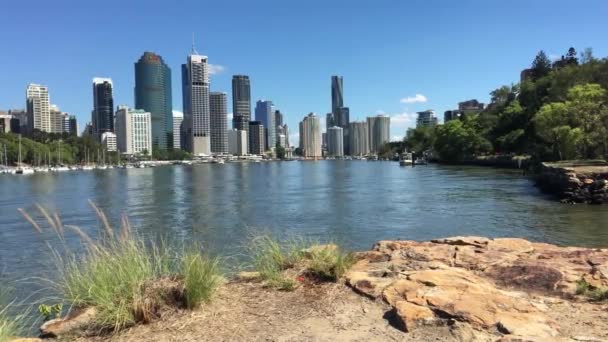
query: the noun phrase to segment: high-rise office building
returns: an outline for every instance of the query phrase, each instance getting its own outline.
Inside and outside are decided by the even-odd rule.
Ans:
[[[367,118],[368,132],[368,138],[369,148],[370,152],[375,153],[379,153],[383,146],[390,141],[390,117],[386,115],[376,115],[378,116],[369,117]]]
[[[210,92],[210,122],[211,128],[210,132],[211,142],[211,152],[219,154],[228,154],[227,119],[227,94],[224,92]]]
[[[115,133],[111,132],[105,132],[101,134],[101,144],[105,147],[106,151],[113,152],[117,151],[117,137]]]
[[[246,155],[248,152],[248,142],[247,131],[233,129],[228,131],[229,153],[233,155],[242,156]]]
[[[348,154],[350,153],[349,125],[350,121],[350,113],[349,108],[344,105],[343,80],[342,76],[331,76],[332,105],[331,120],[330,119],[330,115],[328,115],[328,127],[337,126],[343,128],[343,132],[344,140],[343,144],[345,153]]]
[[[264,144],[265,136],[265,132],[264,127],[260,121],[251,121],[249,124],[249,150],[251,154],[258,155],[262,155],[265,151]]]
[[[322,137],[320,121],[319,117],[313,113],[309,113],[300,123],[300,147],[302,152],[302,156],[308,158],[318,158],[322,157]]]
[[[93,78],[93,107],[91,120],[94,134],[97,139],[101,139],[101,135],[106,132],[114,132],[114,113],[113,90],[113,84],[111,78]]]
[[[182,65],[182,80],[183,102],[184,120],[186,124],[186,133],[188,150],[195,155],[211,155],[211,139],[209,85],[209,79],[208,60],[207,56],[198,55],[193,50],[193,54],[188,56],[187,63]]]
[[[275,126],[282,126],[284,123],[284,117],[280,110],[275,110]]]
[[[77,136],[78,134],[78,126],[77,119],[75,115],[70,115],[68,119],[68,133],[72,136]]]
[[[56,133],[60,134],[64,132],[64,116],[67,116],[67,113],[62,113],[59,108],[55,105],[51,105],[49,113],[50,121],[50,128],[49,132],[52,133]]]
[[[29,84],[26,91],[27,122],[27,132],[24,134],[31,134],[34,129],[46,132],[51,132],[50,111],[50,107],[49,92],[46,86],[35,84]]]
[[[160,56],[152,52],[145,52],[135,64],[135,108],[143,110],[150,113],[152,140],[153,146],[165,150],[169,147],[168,141],[172,141],[172,103],[171,70]]]
[[[151,114],[143,110],[135,110],[131,109],[127,106],[119,106],[116,116],[116,137],[117,147],[120,152],[129,155],[146,153],[151,155],[152,151],[152,133]]]
[[[256,121],[260,121],[265,128],[265,150],[270,150],[276,147],[276,132],[274,107],[272,101],[260,100],[256,104],[255,113],[255,117]]]
[[[349,137],[351,149],[351,155],[356,156],[361,156],[365,155],[369,153],[369,138],[368,127],[367,122],[351,122],[349,125],[349,129],[350,135]]]
[[[344,142],[343,133],[343,128],[336,126],[329,128],[327,132],[327,147],[328,155],[334,157],[344,157],[344,151],[343,140]]]
[[[418,115],[417,120],[416,126],[417,128],[424,127],[429,127],[436,126],[438,121],[434,111],[432,110],[427,110],[425,111],[417,112]]]
[[[326,116],[326,123],[325,127],[326,133],[331,127],[335,126],[334,123],[334,118],[333,113],[327,113]]]
[[[233,116],[233,129],[249,131],[249,122],[251,119],[251,101],[250,80],[248,75],[234,75],[232,79],[232,94]]]
[[[340,108],[344,107],[343,92],[343,80],[342,76],[331,76],[331,85],[332,107],[332,112],[335,116],[340,113]]]
[[[184,149],[184,136],[183,121],[184,117],[183,113],[175,110],[172,111],[173,129],[173,146],[172,144],[173,149]]]

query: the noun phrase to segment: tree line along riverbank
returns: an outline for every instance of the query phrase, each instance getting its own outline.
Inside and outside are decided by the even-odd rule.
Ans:
[[[523,71],[521,82],[503,86],[490,92],[491,96],[490,104],[482,111],[461,115],[455,119],[434,127],[419,127],[410,132],[403,142],[403,147],[420,153],[430,151],[434,158],[442,162],[459,163],[474,161],[478,156],[495,155],[529,155],[533,165],[548,162],[564,160],[606,159],[608,149],[608,58],[595,58],[589,48],[579,55],[571,47],[561,59],[552,63],[542,50],[535,57],[530,68]]]

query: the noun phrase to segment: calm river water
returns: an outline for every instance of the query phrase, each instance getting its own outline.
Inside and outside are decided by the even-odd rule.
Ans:
[[[559,244],[608,247],[608,206],[564,205],[539,193],[531,181],[518,172],[475,167],[431,166],[403,168],[392,162],[339,161],[206,164],[190,166],[167,166],[148,169],[123,169],[24,176],[0,175],[0,274],[11,279],[42,275],[48,254],[47,242],[55,239],[52,233],[37,234],[16,210],[21,207],[35,214],[34,202],[60,213],[65,224],[77,225],[95,235],[99,223],[86,200],[91,199],[105,211],[113,222],[119,222],[120,216],[127,213],[132,223],[141,233],[152,237],[161,236],[174,240],[200,241],[214,253],[236,256],[254,233],[270,232],[280,236],[304,236],[319,240],[333,240],[353,249],[366,249],[379,239],[408,239],[421,240],[456,235],[513,236]]]

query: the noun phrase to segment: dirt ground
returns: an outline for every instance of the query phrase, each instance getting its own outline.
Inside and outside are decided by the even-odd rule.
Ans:
[[[390,308],[386,305],[360,296],[344,285],[338,284],[303,285],[290,292],[267,289],[255,283],[230,283],[222,287],[212,302],[195,311],[182,311],[168,312],[159,320],[147,325],[136,326],[112,336],[88,338],[81,338],[77,341],[111,341],[115,342],[136,341],[298,341],[465,341],[460,336],[463,332],[458,328],[443,326],[426,327],[410,333],[404,333],[393,326],[387,313]]]
[[[497,331],[484,331],[474,330],[466,324],[458,322],[451,324],[445,323],[418,327],[413,331],[407,333],[400,330],[387,305],[360,295],[343,284],[305,284],[290,292],[267,289],[256,283],[235,283],[227,284],[221,288],[213,301],[194,311],[173,311],[164,313],[162,318],[150,324],[136,326],[111,336],[84,338],[78,338],[79,342],[173,341],[177,342],[212,341],[372,341],[511,341]],[[552,318],[560,322],[561,330],[567,338],[560,338],[555,341],[608,341],[608,305],[571,302],[566,300],[547,300],[547,310]]]

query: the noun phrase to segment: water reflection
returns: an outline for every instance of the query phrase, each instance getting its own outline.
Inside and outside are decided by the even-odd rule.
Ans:
[[[33,203],[37,202],[61,214],[65,223],[80,226],[95,236],[99,225],[86,200],[91,199],[99,205],[113,222],[119,222],[121,215],[128,214],[134,227],[147,237],[202,242],[212,253],[237,254],[253,232],[269,231],[279,235],[301,235],[320,240],[334,240],[356,249],[368,248],[379,239],[413,239],[420,240],[453,235],[515,236],[561,244],[591,246],[608,246],[608,206],[562,205],[540,194],[530,181],[515,172],[482,168],[429,166],[404,169],[390,162],[340,161],[313,162],[265,163],[157,167],[150,169],[125,169],[72,173],[34,175],[30,177],[0,176],[0,267],[17,277],[43,270],[41,254],[50,235],[37,236],[18,213],[17,208],[22,207],[34,212]]]

